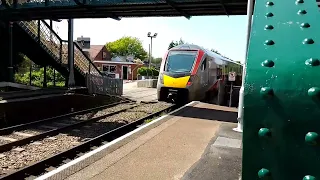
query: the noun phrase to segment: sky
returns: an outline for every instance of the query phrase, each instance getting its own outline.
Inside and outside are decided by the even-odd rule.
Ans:
[[[135,18],[124,18],[119,21],[111,19],[74,19],[74,40],[78,37],[82,36],[91,38],[91,45],[102,45],[116,40],[124,36],[131,36],[139,38],[142,42],[144,47],[147,52],[149,51],[150,38],[146,37],[148,32],[159,34],[153,41],[152,46],[152,53],[153,57],[163,57],[168,47],[169,43],[173,40],[175,41],[181,38],[186,42],[198,45],[208,49],[215,49],[224,55],[234,60],[243,62],[245,57],[246,32],[247,28],[247,16],[195,16],[189,20],[183,17],[157,17]],[[64,20],[61,22],[54,22],[53,26],[55,30],[62,39],[67,40],[68,35],[67,22],[68,21]]]

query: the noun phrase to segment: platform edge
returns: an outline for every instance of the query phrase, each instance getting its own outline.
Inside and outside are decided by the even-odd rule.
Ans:
[[[85,154],[84,155],[73,160],[68,163],[61,166],[56,169],[45,174],[35,179],[37,180],[54,179],[63,179],[79,171],[89,165],[93,163],[107,154],[111,152],[107,150],[112,147],[111,146],[121,142],[138,133],[143,130],[147,130],[147,128],[151,129],[159,125],[164,121],[164,123],[166,119],[170,119],[173,114],[178,112],[182,110],[186,107],[189,106],[193,106],[199,103],[199,101],[193,101],[171,112],[152,121],[151,122],[139,127],[136,129],[100,147]],[[152,128],[152,125],[156,125],[154,126]],[[154,124],[159,124],[157,125]]]

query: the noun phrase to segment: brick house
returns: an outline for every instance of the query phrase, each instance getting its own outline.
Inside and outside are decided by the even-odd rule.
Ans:
[[[90,56],[92,60],[97,61],[110,61],[112,57],[110,52],[107,49],[105,45],[91,45],[89,51]]]
[[[90,38],[80,37],[81,38],[77,38],[77,42],[84,52],[87,53],[96,66],[103,72],[114,78],[120,78],[126,80],[136,80],[137,78],[137,72],[138,68],[143,66],[142,64],[138,64],[133,62],[123,61],[117,61],[113,60],[111,54],[107,49],[105,45],[91,45],[90,42]]]
[[[137,72],[138,68],[143,66],[143,65],[131,62],[125,62],[107,61],[101,61],[95,60],[94,63],[99,69],[108,74],[108,76],[115,78],[120,78],[126,80],[136,80],[137,78]]]

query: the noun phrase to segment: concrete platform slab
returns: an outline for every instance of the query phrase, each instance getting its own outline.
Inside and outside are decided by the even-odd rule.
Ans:
[[[136,101],[152,101],[157,100],[157,93],[156,88],[149,88],[137,87],[137,82],[133,82],[129,83],[123,84],[123,97]]]
[[[140,135],[106,155],[97,161],[65,179],[70,180],[74,180],[79,179],[83,180],[90,179],[98,180],[102,179],[115,180],[145,180],[153,180],[178,179],[193,180],[212,179],[217,180],[221,179],[226,180],[238,180],[241,170],[241,135],[237,134],[231,129],[238,125],[235,123],[224,122],[223,115],[233,118],[233,115],[226,115],[236,113],[234,109],[229,109],[229,112],[221,111],[224,107],[215,108],[211,105],[200,103],[194,106],[184,108],[183,113],[176,114],[159,125],[151,129]],[[235,119],[230,119],[227,121],[236,121],[236,116]],[[220,146],[213,145],[216,141]]]
[[[207,147],[201,159],[196,163],[186,172],[181,180],[241,180],[242,156],[242,137],[241,133],[235,132],[231,130],[236,126],[236,123],[227,123],[225,122],[220,125],[219,130],[216,137],[213,138]],[[235,140],[237,146],[229,147],[233,144],[225,141],[222,146],[216,146],[217,140],[222,137]],[[241,146],[239,148],[239,142],[241,142]]]

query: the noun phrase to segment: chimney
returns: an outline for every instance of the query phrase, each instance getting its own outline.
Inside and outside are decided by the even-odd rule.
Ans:
[[[78,37],[77,40],[78,45],[82,48],[81,49],[85,51],[90,49],[90,39],[89,37],[85,37],[81,36],[82,37]]]

